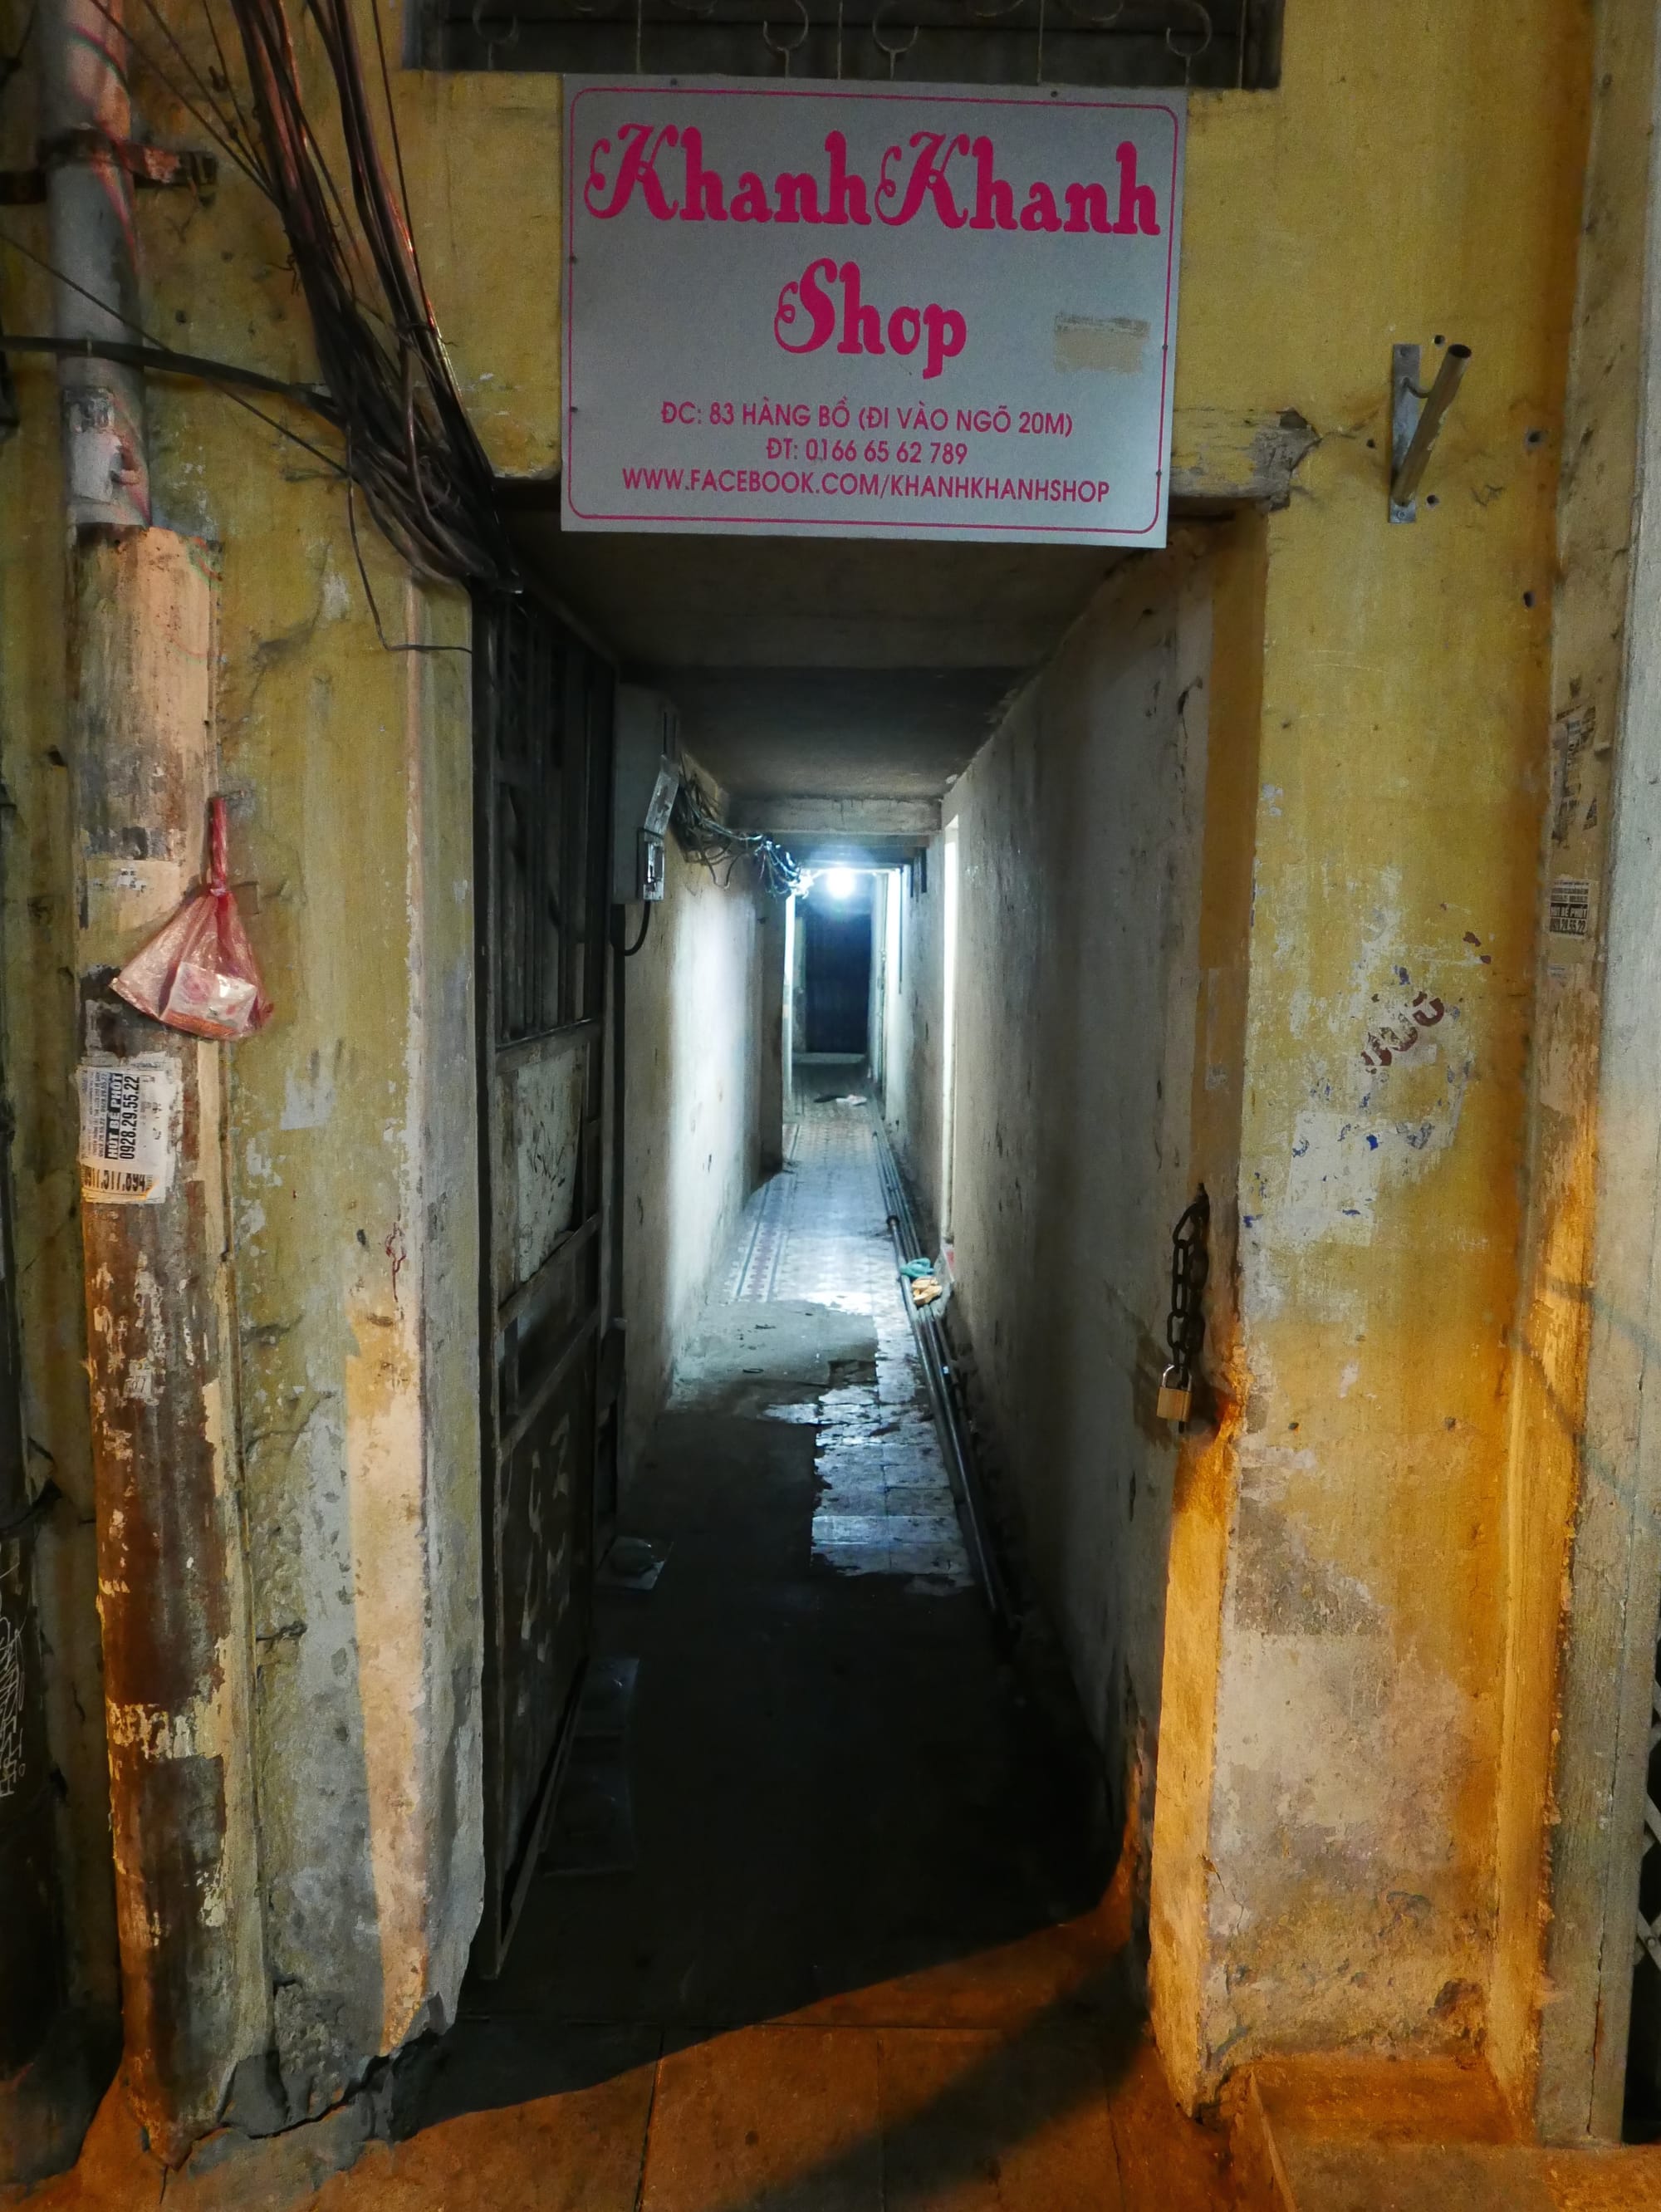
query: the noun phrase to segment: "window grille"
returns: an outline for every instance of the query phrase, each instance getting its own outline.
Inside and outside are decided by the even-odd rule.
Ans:
[[[427,0],[421,59],[426,67],[627,74],[764,76],[999,85],[1041,83],[1097,87],[1262,89],[1279,83],[1281,0]]]
[[[610,703],[593,659],[534,604],[480,597],[475,612],[475,714],[483,741],[481,772],[489,774],[494,896],[492,990],[499,1046],[520,1042],[593,1016],[600,1007],[603,951],[603,840],[597,847],[590,813],[604,805],[604,732]]]

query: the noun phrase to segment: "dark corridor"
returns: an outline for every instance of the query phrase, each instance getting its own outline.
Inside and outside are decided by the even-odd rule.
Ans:
[[[821,878],[798,908],[803,936],[804,1033],[800,1048],[810,1054],[864,1055],[868,1044],[872,969],[872,912],[874,878],[870,873],[850,874],[851,888],[839,891],[828,888],[841,871]]]

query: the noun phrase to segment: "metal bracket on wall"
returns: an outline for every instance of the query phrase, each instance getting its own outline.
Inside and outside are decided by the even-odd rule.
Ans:
[[[217,156],[201,151],[169,149],[146,143],[112,141],[94,129],[66,131],[40,143],[37,167],[27,169],[0,169],[0,205],[43,204],[46,198],[49,170],[67,165],[110,161],[127,173],[136,189],[190,189],[204,200],[211,200],[216,188],[219,167]]]
[[[1421,349],[1416,344],[1396,344],[1392,349],[1391,382],[1391,477],[1389,491],[1391,523],[1411,523],[1416,520],[1416,490],[1443,419],[1457,392],[1470,357],[1470,349],[1459,343],[1446,347],[1434,382],[1428,392],[1420,386]]]

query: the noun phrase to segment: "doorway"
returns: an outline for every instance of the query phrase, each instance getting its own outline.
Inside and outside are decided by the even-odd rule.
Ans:
[[[799,908],[803,948],[804,1021],[798,1049],[810,1056],[863,1057],[867,1052],[870,1032],[873,973],[874,877],[868,872],[835,866],[815,877]]]
[[[481,1133],[485,1799],[485,1902],[474,1959],[485,1976],[500,1972],[523,1906],[567,1753],[591,1640],[595,1499],[614,1488],[616,1416],[598,1405],[607,1178],[603,1154],[609,829],[613,686],[609,665],[532,600],[491,599],[475,609],[476,975]]]

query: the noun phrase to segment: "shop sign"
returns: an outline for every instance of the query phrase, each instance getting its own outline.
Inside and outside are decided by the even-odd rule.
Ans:
[[[1180,94],[574,77],[566,80],[564,520],[567,528],[1162,544],[1168,503],[1185,109]]]

